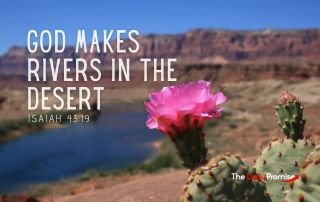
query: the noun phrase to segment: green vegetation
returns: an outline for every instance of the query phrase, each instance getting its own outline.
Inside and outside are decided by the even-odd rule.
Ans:
[[[169,139],[165,137],[161,141],[161,145],[159,149],[159,153],[150,159],[144,162],[130,165],[124,168],[120,169],[92,169],[88,170],[82,175],[73,178],[65,179],[55,182],[46,184],[38,185],[27,190],[28,194],[32,195],[36,197],[41,197],[46,196],[52,194],[60,195],[69,194],[73,192],[71,191],[84,182],[90,183],[98,179],[100,180],[103,179],[105,185],[103,186],[108,186],[108,182],[112,181],[113,186],[118,180],[122,182],[129,176],[140,174],[147,174],[161,172],[166,170],[182,168],[182,163],[176,152],[174,145]],[[218,126],[218,120],[210,120],[206,125],[205,130]],[[228,118],[231,114],[225,111],[222,115],[222,120],[228,121]]]
[[[229,128],[234,129],[238,128],[238,126],[236,122],[234,121],[229,121],[228,124]]]
[[[161,142],[161,146],[158,154],[149,160],[145,162],[130,165],[125,168],[121,169],[107,170],[89,170],[81,176],[76,178],[76,180],[81,181],[87,181],[96,178],[100,177],[117,176],[129,174],[148,173],[153,173],[161,171],[167,169],[172,169],[183,168],[182,163],[176,152],[175,148],[168,138],[164,138]],[[218,126],[218,120],[211,120],[206,124],[205,129],[207,129]],[[231,113],[226,112],[222,114],[222,119],[226,119]]]
[[[3,142],[11,140],[17,138],[18,136],[14,133],[12,132],[19,131],[23,131],[27,132],[36,130],[40,130],[43,129],[44,125],[43,123],[35,123],[33,124],[29,123],[28,119],[26,118],[22,118],[24,119],[10,120],[4,121],[0,123],[0,142]]]
[[[89,170],[81,176],[76,178],[76,180],[81,181],[87,181],[96,178],[100,177],[117,176],[129,174],[153,173],[161,171],[167,169],[173,169],[182,168],[182,162],[178,156],[175,148],[171,141],[167,138],[164,138],[161,142],[161,146],[158,154],[149,160],[145,162],[130,165],[125,168],[121,169],[107,170]],[[218,120],[211,120],[206,124],[205,129],[207,129],[218,126]],[[223,112],[221,119],[226,120],[231,115],[230,112]]]
[[[216,120],[212,120],[208,121],[209,122],[205,125],[204,129],[205,127],[205,129],[213,127],[218,126],[218,123],[220,123]]]
[[[76,177],[61,180],[56,182],[45,184],[38,185],[27,190],[26,191],[28,194],[37,197],[41,197],[46,196],[52,194],[63,195],[72,193],[73,189],[82,183],[85,182],[97,179],[104,179],[107,187],[107,181],[109,180],[113,182],[119,181],[123,182],[124,177],[139,174],[156,173],[168,169],[175,169],[183,167],[181,161],[177,155],[175,149],[170,141],[165,137],[161,142],[161,146],[158,154],[149,160],[141,163],[130,165],[125,168],[121,169],[107,170],[99,169],[101,170],[90,170],[86,171],[83,175]]]
[[[161,141],[161,145],[159,153],[148,161],[140,163],[130,165],[125,168],[121,169],[107,170],[89,170],[81,176],[76,178],[76,180],[81,181],[87,181],[95,178],[102,177],[115,176],[129,174],[134,174],[153,173],[161,171],[165,169],[176,169],[182,167],[181,161],[178,156],[171,142],[166,138]]]
[[[256,180],[246,179],[232,179],[232,173],[236,173],[240,175],[245,175],[248,173],[254,175],[258,174],[253,169],[238,156],[226,153],[228,154],[214,157],[205,165],[199,167],[191,172],[188,180],[184,187],[180,202],[206,202],[229,201],[244,201],[251,202],[255,201],[264,202],[270,202],[270,199],[266,192],[266,188],[263,182]]]
[[[210,128],[215,127],[219,125],[219,122],[221,122],[221,120],[225,120],[232,115],[231,114],[229,111],[222,111],[221,118],[217,120],[218,119],[213,119],[208,121],[205,125],[204,128],[205,130]]]

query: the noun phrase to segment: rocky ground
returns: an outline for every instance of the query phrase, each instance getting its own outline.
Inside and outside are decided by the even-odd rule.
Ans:
[[[138,179],[127,182],[113,186],[109,188],[100,190],[92,190],[72,196],[67,196],[59,198],[53,198],[54,201],[61,202],[76,202],[80,201],[101,202],[154,202],[175,202],[179,201],[179,194],[182,190],[182,187],[186,180],[188,175],[186,170],[175,171],[152,175],[154,176],[145,176]]]

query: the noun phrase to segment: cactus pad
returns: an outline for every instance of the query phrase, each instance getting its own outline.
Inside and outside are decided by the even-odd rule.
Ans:
[[[317,145],[315,149],[311,152],[309,154],[306,160],[306,163],[308,163],[312,161],[316,160],[320,158],[320,145]]]
[[[261,181],[253,181],[246,179],[232,179],[232,173],[236,173],[240,175],[246,175],[249,173],[256,175],[255,170],[251,168],[237,156],[229,154],[226,155],[212,159],[207,165],[200,167],[192,172],[187,183],[184,187],[184,191],[181,197],[181,202],[222,202],[220,201],[231,202],[245,201],[252,202],[258,202],[270,201],[269,195],[266,192],[265,184]]]
[[[290,188],[285,199],[286,202],[319,202],[320,200],[320,172],[319,174],[320,168],[320,156],[314,156],[314,158],[307,163],[303,168],[301,172],[299,180],[298,180],[291,184]]]
[[[257,172],[263,175],[267,175],[269,173],[272,175],[298,175],[299,173],[301,164],[304,162],[308,154],[313,150],[315,146],[312,140],[308,139],[298,140],[297,142],[291,139],[278,139],[280,140],[275,140],[269,143],[269,145],[264,149],[259,157],[256,162],[256,168]],[[268,179],[266,184],[267,188],[271,196],[272,201],[281,202],[285,198],[284,191],[289,188],[289,182],[282,182],[278,179],[279,180],[272,180]]]
[[[299,139],[303,139],[303,133],[306,120],[303,119],[303,107],[299,100],[293,95],[287,91],[284,91],[282,95],[278,101],[276,108],[278,119],[278,125],[281,129],[282,131],[287,137],[296,141]]]

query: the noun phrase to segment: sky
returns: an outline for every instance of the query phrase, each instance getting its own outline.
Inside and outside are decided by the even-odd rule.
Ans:
[[[320,0],[218,0],[181,0],[177,1],[171,0],[161,0],[156,1],[148,0],[121,1],[93,0],[88,1],[80,0],[73,1],[69,0],[20,0],[2,0],[0,5],[0,55],[4,54],[12,45],[21,46],[27,46],[27,34],[28,30],[33,29],[40,31],[46,29],[52,30],[57,29],[61,29],[65,31],[68,45],[74,44],[76,39],[76,30],[83,29],[90,31],[94,29],[100,30],[133,29],[137,29],[141,35],[150,33],[169,34],[182,33],[192,29],[201,28],[207,28],[241,30],[274,29],[295,29],[320,28]]]

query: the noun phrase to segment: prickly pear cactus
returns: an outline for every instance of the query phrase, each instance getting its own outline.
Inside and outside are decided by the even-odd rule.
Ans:
[[[320,158],[320,145],[317,145],[315,149],[311,152],[309,154],[306,160],[306,163],[308,163],[315,160]]]
[[[303,132],[306,121],[306,120],[303,119],[303,107],[299,100],[293,95],[287,91],[284,91],[277,104],[275,108],[276,108],[278,119],[278,125],[281,129],[282,131],[287,137],[296,141],[299,139],[303,139]]]
[[[314,155],[314,159],[310,160],[303,168],[301,172],[299,180],[296,181],[291,184],[285,199],[286,202],[319,202],[320,200],[320,172],[319,174],[320,168],[320,156],[315,157]]]
[[[303,163],[308,155],[315,147],[313,141],[309,139],[299,140],[297,142],[291,139],[281,139],[270,142],[268,146],[262,151],[259,157],[256,162],[256,168],[257,172],[263,175],[268,175],[269,172],[272,175],[295,175],[299,174],[301,164]],[[274,179],[268,179],[266,185],[268,190],[270,194],[272,201],[279,202],[283,201],[285,196],[283,192],[289,188],[289,183]]]
[[[266,148],[264,148],[256,162],[256,168],[257,172],[263,175],[283,175],[298,175],[300,170],[300,165],[304,162],[308,155],[314,148],[315,146],[312,140],[304,138],[303,134],[304,126],[306,121],[303,118],[303,107],[300,101],[293,95],[287,91],[284,91],[277,103],[276,108],[278,119],[278,125],[286,137],[270,142]],[[289,188],[289,183],[273,179],[268,179],[266,185],[267,189],[270,194],[272,201],[279,202],[283,201],[285,196],[283,192]]]
[[[181,202],[222,202],[220,201],[231,202],[245,201],[252,202],[258,202],[270,201],[269,195],[266,192],[265,184],[261,181],[253,181],[246,179],[232,179],[232,173],[236,173],[240,175],[246,175],[249,173],[256,175],[255,170],[251,168],[237,156],[229,154],[225,155],[211,160],[207,165],[200,167],[192,172],[187,183],[184,187],[183,194],[181,197]]]

